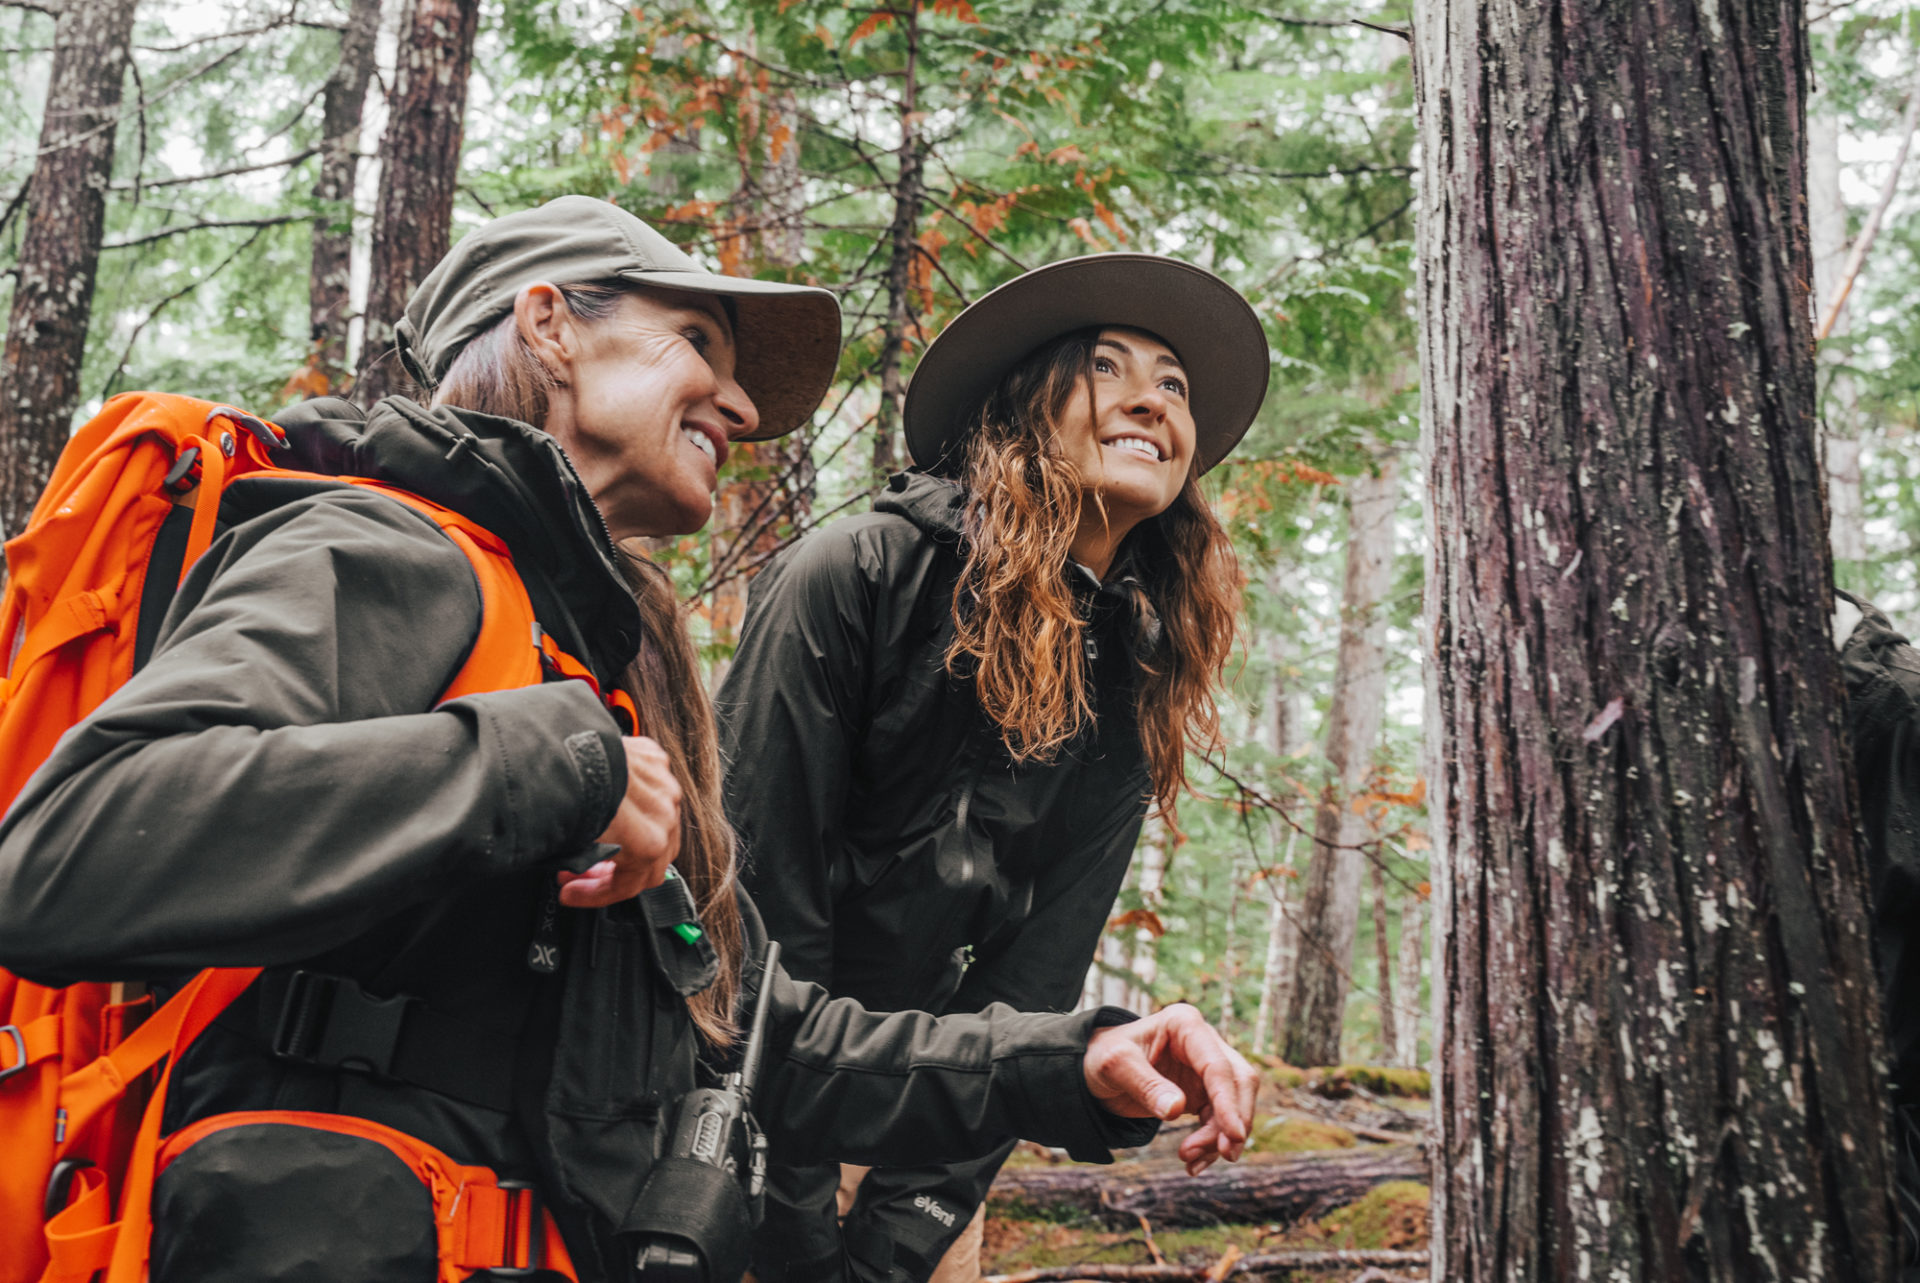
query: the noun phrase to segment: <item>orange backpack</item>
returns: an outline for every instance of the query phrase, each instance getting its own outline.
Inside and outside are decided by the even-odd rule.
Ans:
[[[144,661],[178,581],[212,543],[221,496],[229,482],[250,475],[309,476],[272,462],[287,438],[279,427],[229,407],[166,394],[130,393],[115,397],[69,441],[26,529],[5,545],[8,573],[0,616],[0,810],[9,805],[66,730],[87,716]],[[145,1276],[150,1230],[147,1205],[157,1169],[172,1157],[161,1146],[160,1123],[169,1070],[184,1048],[261,973],[242,968],[204,970],[159,1009],[134,986],[82,983],[53,989],[0,973],[0,1283],[80,1283],[104,1269],[109,1283],[136,1283]],[[463,1167],[419,1142],[397,1133],[380,1139],[433,1189],[445,1281],[547,1255],[545,1267],[571,1273],[549,1218],[536,1223],[531,1201],[483,1169]],[[328,480],[371,487],[426,514],[467,554],[481,586],[482,624],[474,649],[442,698],[538,684],[548,663],[571,677],[587,672],[542,634],[504,542],[448,509],[379,483],[343,477]],[[361,1134],[374,1126],[357,1119],[287,1114],[301,1124]]]

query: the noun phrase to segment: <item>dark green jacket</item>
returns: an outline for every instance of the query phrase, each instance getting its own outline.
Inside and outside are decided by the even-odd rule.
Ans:
[[[1149,777],[1133,711],[1135,658],[1152,627],[1122,562],[1102,585],[1072,566],[1091,655],[1095,724],[1053,762],[1015,765],[968,683],[945,671],[961,557],[961,487],[923,474],[901,474],[868,514],[836,522],[787,550],[754,580],[738,650],[716,701],[728,771],[727,810],[743,845],[744,875],[792,974],[879,1010],[975,1011],[995,1002],[1063,1012],[1073,1007],[1128,866],[1146,810]],[[846,1224],[847,1265],[862,1279],[924,1279],[973,1214],[1005,1153],[973,1164],[871,1173]],[[760,1283],[830,1279],[843,1269],[831,1202],[834,1172],[780,1171],[755,1256]]]
[[[266,1108],[352,1113],[402,1129],[464,1160],[537,1180],[587,1278],[612,1277],[612,1235],[652,1165],[671,1107],[704,1071],[681,998],[689,965],[633,907],[559,913],[560,971],[536,975],[525,960],[556,861],[577,855],[609,823],[625,781],[616,725],[584,683],[566,681],[435,704],[477,636],[480,597],[467,558],[424,517],[386,497],[338,485],[262,479],[235,483],[222,513],[229,527],[181,586],[149,663],[59,745],[0,824],[0,964],[42,981],[150,977],[164,986],[209,964],[274,967],[182,1061],[168,1115],[169,1128],[221,1111]],[[976,1020],[874,1015],[781,977],[760,1114],[776,1152],[797,1160],[897,1161],[933,1150],[960,1159],[1024,1134],[1097,1158],[1142,1130],[1100,1112],[1080,1081],[1079,1055],[1093,1021],[993,1011]],[[379,477],[461,511],[508,541],[545,629],[609,680],[639,645],[639,620],[597,513],[553,440],[518,423],[388,399],[365,421],[338,401],[288,414],[290,467]],[[267,1048],[292,966],[351,979],[373,996],[411,995],[407,1029],[453,1030],[473,1053],[456,1073],[397,1057],[391,1077],[274,1059]],[[751,949],[763,938],[749,905]]]

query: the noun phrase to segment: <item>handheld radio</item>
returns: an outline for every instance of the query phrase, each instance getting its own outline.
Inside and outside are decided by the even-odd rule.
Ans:
[[[682,1099],[668,1149],[642,1191],[629,1225],[644,1221],[636,1238],[635,1271],[643,1283],[737,1283],[746,1266],[750,1230],[756,1224],[766,1176],[766,1139],[749,1111],[764,1055],[765,1032],[780,944],[771,941],[764,956],[753,1017],[738,1069],[726,1076],[718,1087],[695,1089]]]

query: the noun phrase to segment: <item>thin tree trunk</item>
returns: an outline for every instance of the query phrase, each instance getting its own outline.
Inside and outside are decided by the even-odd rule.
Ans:
[[[918,335],[915,270],[919,253],[918,228],[925,195],[923,176],[926,148],[919,131],[919,114],[916,106],[920,0],[912,0],[899,13],[908,44],[898,117],[902,138],[898,153],[898,173],[893,191],[893,213],[888,233],[890,257],[887,278],[887,307],[879,359],[881,393],[876,415],[872,468],[877,483],[899,467],[897,444],[907,383],[904,361],[907,342]]]
[[[1402,901],[1398,958],[1398,976],[1395,983],[1395,994],[1398,1004],[1396,1026],[1399,1042],[1399,1064],[1412,1068],[1419,1064],[1420,1003],[1419,998],[1425,953],[1422,947],[1428,902],[1419,895],[1409,894]]]
[[[1170,825],[1160,817],[1150,817],[1145,824],[1135,868],[1138,893],[1144,910],[1157,914],[1161,907],[1163,884],[1170,855],[1171,839]],[[1130,988],[1128,1009],[1144,1012],[1151,1011],[1154,1001],[1153,990],[1158,978],[1157,957],[1158,937],[1146,926],[1134,928],[1127,946],[1127,966]]]
[[[1367,823],[1349,804],[1365,781],[1379,730],[1386,689],[1383,649],[1386,616],[1381,608],[1391,581],[1394,515],[1398,493],[1397,464],[1389,457],[1376,475],[1361,475],[1349,483],[1348,549],[1334,687],[1326,722],[1325,751],[1331,774],[1316,811],[1314,841],[1304,885],[1297,967],[1280,1053],[1294,1065],[1338,1064],[1359,911]]]
[[[315,391],[335,389],[346,369],[349,322],[351,318],[352,234],[363,109],[374,66],[381,0],[353,0],[341,39],[339,60],[323,92],[323,136],[319,175],[312,193],[317,212],[313,230],[309,290],[310,335],[313,346],[311,365],[316,378],[308,382]]]
[[[1806,39],[1798,0],[1666,0],[1657,6],[1500,0],[1437,0],[1414,9],[1421,123],[1423,429],[1433,526],[1427,587],[1429,741],[1439,942],[1435,1278],[1464,1283],[1575,1279],[1888,1281],[1893,1227],[1880,1034],[1831,618],[1830,564],[1817,444],[1805,189]]]
[[[363,407],[409,386],[409,381],[392,356],[393,332],[411,292],[449,249],[452,211],[458,175],[468,83],[479,14],[479,0],[410,0],[410,11],[402,25],[394,87],[389,100],[389,119],[381,153],[381,179],[374,221],[369,292],[354,396]]]
[[[1831,300],[1841,300],[1833,315],[1830,336],[1843,337],[1850,331],[1850,311],[1841,288],[1847,257],[1847,207],[1842,196],[1839,151],[1840,122],[1837,110],[1825,94],[1816,94],[1808,113],[1808,218],[1813,268],[1813,301],[1817,312]],[[1865,559],[1864,512],[1859,459],[1858,383],[1846,367],[1848,356],[1839,343],[1821,348],[1821,399],[1832,552],[1837,561],[1859,561]],[[1813,23],[1816,34],[1833,26],[1831,17]]]
[[[737,445],[716,497],[711,546],[724,575],[713,589],[710,625],[714,642],[731,646],[744,619],[749,583],[759,564],[780,548],[786,532],[803,527],[809,518],[814,477],[811,454],[811,425],[780,439]],[[791,269],[800,263],[804,247],[799,213],[803,195],[798,165],[799,121],[796,97],[790,91],[763,104],[763,123],[758,140],[763,150],[760,173],[743,175],[743,189],[758,196],[748,214],[760,228],[750,242],[761,263]],[[714,690],[724,681],[732,660],[716,659],[709,677]]]
[[[1388,933],[1387,885],[1380,857],[1368,860],[1372,893],[1372,924],[1374,928],[1382,1047],[1384,1063],[1397,1064],[1401,1059],[1394,993],[1391,950]]]
[[[1293,923],[1290,896],[1291,878],[1269,877],[1264,883],[1269,899],[1267,937],[1260,1004],[1256,1017],[1252,1049],[1256,1055],[1262,1055],[1279,1042],[1279,1023],[1288,1006],[1298,947],[1298,935]],[[1280,869],[1291,869],[1295,834],[1289,828]],[[1276,819],[1276,825],[1285,823]]]
[[[82,396],[80,381],[105,218],[105,193],[110,179],[136,0],[68,0],[58,11],[45,112],[26,200],[26,214],[0,373],[0,539],[22,530],[66,442]]]
[[[1224,1035],[1231,1036],[1235,1009],[1234,997],[1239,968],[1236,934],[1238,927],[1238,912],[1247,873],[1240,856],[1237,852],[1231,860],[1227,885],[1227,902],[1224,918],[1224,939],[1219,970],[1220,990],[1216,1025]]]

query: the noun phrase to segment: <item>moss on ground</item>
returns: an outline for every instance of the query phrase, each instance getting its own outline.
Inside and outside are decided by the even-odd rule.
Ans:
[[[1393,1181],[1377,1186],[1361,1199],[1322,1218],[1319,1223],[1327,1247],[1336,1249],[1405,1250],[1422,1248],[1428,1244],[1430,1191],[1428,1185],[1409,1181]]]
[[[1190,1265],[1212,1264],[1233,1246],[1249,1255],[1293,1249],[1326,1250],[1420,1250],[1429,1244],[1429,1189],[1422,1183],[1402,1181],[1382,1184],[1356,1202],[1316,1220],[1287,1226],[1238,1224],[1189,1229],[1155,1229],[1153,1238],[1167,1262]],[[1142,1231],[1110,1231],[1084,1217],[1077,1224],[1031,1216],[1032,1209],[995,1204],[986,1223],[982,1257],[983,1274],[1000,1274],[1065,1265],[1151,1263],[1152,1257]]]
[[[1250,1152],[1275,1154],[1350,1148],[1356,1144],[1356,1138],[1352,1132],[1334,1123],[1290,1116],[1268,1119],[1258,1124],[1249,1147]]]
[[[1310,1088],[1324,1082],[1343,1080],[1376,1095],[1425,1099],[1431,1096],[1431,1074],[1425,1069],[1355,1065],[1342,1065],[1306,1071],[1306,1079]]]

